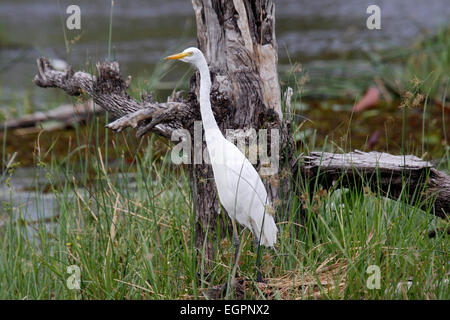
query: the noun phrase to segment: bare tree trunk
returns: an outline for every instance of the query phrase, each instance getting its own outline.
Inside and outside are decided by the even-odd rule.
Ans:
[[[213,87],[212,104],[214,110],[220,109],[224,111],[224,115],[216,114],[216,118],[223,133],[226,134],[226,129],[267,129],[269,137],[272,129],[286,133],[287,125],[283,123],[280,92],[277,70],[277,44],[275,34],[275,8],[271,0],[192,0],[196,18],[198,46],[204,54],[210,69]],[[195,189],[197,219],[196,236],[197,247],[201,248],[208,229],[208,235],[215,235],[220,221],[227,221],[218,216],[219,205],[215,190],[212,171],[210,165],[198,165],[191,168]],[[273,199],[279,199],[278,174],[274,174],[264,181]],[[192,80],[191,92],[199,95],[199,81],[197,73]],[[281,134],[281,146],[291,138],[286,134]],[[209,259],[212,255],[213,247],[208,246],[206,252]]]

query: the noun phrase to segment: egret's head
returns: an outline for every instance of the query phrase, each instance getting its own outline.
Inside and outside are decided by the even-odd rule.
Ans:
[[[164,59],[169,60],[179,60],[185,62],[190,63],[197,66],[201,63],[204,58],[202,52],[198,49],[194,47],[186,48],[183,52],[169,56]]]

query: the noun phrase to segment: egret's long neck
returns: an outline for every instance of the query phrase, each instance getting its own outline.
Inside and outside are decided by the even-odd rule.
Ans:
[[[206,60],[203,58],[197,66],[200,74],[200,96],[199,98],[201,115],[206,137],[207,139],[209,134],[221,134],[220,130],[214,117],[211,107],[210,99],[211,83],[210,75],[208,66]]]

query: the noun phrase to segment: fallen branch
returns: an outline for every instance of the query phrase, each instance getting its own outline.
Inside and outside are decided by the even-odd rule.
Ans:
[[[302,175],[314,184],[317,177],[319,183],[326,188],[331,188],[339,182],[339,186],[352,187],[370,186],[373,192],[382,194],[382,195],[396,200],[401,199],[411,204],[418,204],[425,210],[430,207],[430,203],[434,203],[433,213],[442,218],[446,218],[450,211],[450,176],[434,168],[431,163],[411,155],[403,156],[395,156],[387,153],[354,151],[346,154],[341,154],[314,152],[303,158],[303,162],[300,168]]]
[[[28,128],[36,126],[38,123],[42,123],[48,121],[56,121],[60,122],[62,126],[70,126],[79,122],[86,121],[90,116],[104,113],[103,109],[94,106],[91,101],[81,104],[70,105],[68,104],[62,105],[56,108],[46,112],[36,112],[17,119],[12,119],[0,124],[0,131],[4,129],[8,129]]]

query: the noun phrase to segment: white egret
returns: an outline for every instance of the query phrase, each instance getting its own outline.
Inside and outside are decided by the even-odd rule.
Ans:
[[[222,205],[232,220],[234,241],[236,246],[235,263],[232,278],[234,278],[239,258],[239,237],[236,226],[235,220],[252,231],[257,247],[261,244],[268,247],[274,247],[278,231],[273,216],[266,210],[272,206],[266,190],[260,177],[254,167],[241,151],[232,143],[225,138],[221,132],[214,117],[211,107],[210,98],[211,82],[209,69],[205,57],[199,49],[192,47],[164,59],[169,60],[178,60],[192,64],[197,68],[200,74],[200,95],[199,99],[202,121],[205,133],[205,137],[208,153],[212,167],[219,198]],[[258,281],[261,281],[261,275],[258,266]]]

